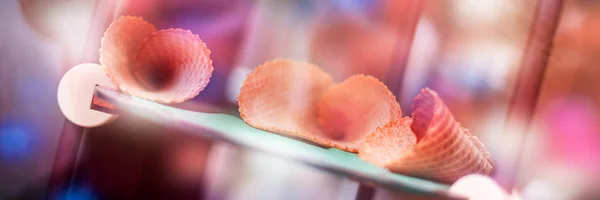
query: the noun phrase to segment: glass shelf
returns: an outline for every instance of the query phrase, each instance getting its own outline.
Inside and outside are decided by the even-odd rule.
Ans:
[[[392,190],[448,197],[452,196],[447,192],[448,185],[414,177],[393,173],[383,168],[373,165],[362,160],[355,154],[332,148],[324,148],[290,138],[253,128],[238,117],[229,114],[197,112],[176,108],[127,95],[114,90],[97,86],[95,93],[97,97],[114,105],[118,112],[125,112],[134,116],[162,125],[185,130],[198,136],[233,144],[247,149],[269,153],[289,160],[321,169],[333,174],[350,178],[361,183],[370,184]]]

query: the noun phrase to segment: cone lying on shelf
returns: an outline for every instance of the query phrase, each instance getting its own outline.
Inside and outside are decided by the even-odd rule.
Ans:
[[[243,83],[238,100],[241,116],[245,122],[256,128],[291,137],[303,139],[323,146],[337,148],[351,152],[358,152],[360,158],[379,166],[387,168],[394,172],[408,174],[448,182],[452,182],[468,174],[490,174],[493,168],[491,157],[481,142],[457,123],[446,106],[434,91],[426,88],[414,99],[412,118],[408,117],[401,118],[402,112],[393,95],[384,84],[371,76],[355,75],[338,84],[334,84],[331,77],[317,66],[307,63],[288,60],[278,60],[265,63],[254,70]]]
[[[358,75],[351,77],[339,84],[334,84],[330,75],[324,72],[317,66],[307,63],[289,60],[277,60],[268,62],[257,68],[247,77],[242,86],[238,100],[241,116],[245,122],[256,128],[284,135],[309,141],[324,146],[337,148],[351,152],[357,152],[365,136],[375,130],[375,128],[401,116],[400,108],[391,92],[383,84],[373,77]]]
[[[452,182],[463,176],[470,174],[482,174],[489,175],[493,169],[493,162],[490,155],[479,140],[456,122],[446,106],[434,91],[424,88],[414,100],[413,109],[413,118],[404,118],[379,128],[368,137],[360,150],[359,157],[367,161],[389,169],[394,172],[404,173],[446,182]]]
[[[187,30],[172,29],[157,31],[153,25],[138,17],[124,16],[112,23],[105,33],[101,41],[100,62],[105,68],[107,75],[120,90],[131,95],[162,103],[178,103],[194,97],[207,86],[213,71],[212,61],[210,57],[210,51],[199,37]]]
[[[318,123],[325,136],[331,140],[347,142],[349,148],[356,153],[363,142],[365,137],[377,128],[402,117],[401,109],[394,96],[385,85],[373,77],[362,75],[354,75],[340,83],[331,87],[323,96],[318,105]]]

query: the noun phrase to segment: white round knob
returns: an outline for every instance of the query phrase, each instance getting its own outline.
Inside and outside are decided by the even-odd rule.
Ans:
[[[96,85],[99,85],[116,89],[115,85],[111,81],[106,75],[102,66],[98,64],[86,63],[75,66],[70,69],[62,78],[59,84],[57,95],[57,98],[60,109],[64,116],[70,121],[77,125],[88,128],[95,127],[105,124],[116,118],[117,116],[90,109],[92,99]]]
[[[518,195],[514,194],[512,196],[507,193],[502,189],[500,185],[490,178],[482,175],[472,174],[461,178],[454,183],[449,189],[450,193],[454,194],[459,196],[466,197],[470,200],[517,200],[521,198]]]

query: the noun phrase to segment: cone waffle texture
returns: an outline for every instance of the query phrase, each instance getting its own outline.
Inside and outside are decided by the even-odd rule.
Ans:
[[[105,32],[101,42],[100,57],[100,62],[105,69],[108,76],[119,89],[124,92],[144,90],[138,85],[137,80],[133,75],[132,71],[132,67],[134,64],[134,60],[140,45],[148,37],[158,30],[153,25],[138,17],[124,16],[114,21]]]
[[[242,86],[238,100],[241,116],[245,122],[256,128],[309,141],[327,147],[332,147],[351,152],[357,152],[364,137],[379,125],[383,119],[399,118],[401,114],[399,105],[390,103],[395,101],[393,96],[384,85],[374,78],[361,75],[354,76],[335,86],[331,77],[317,66],[307,63],[289,60],[277,60],[268,62],[257,68],[248,76]],[[372,113],[368,115],[381,114],[381,117],[373,117],[372,122],[364,121],[368,118],[354,118],[350,115],[361,114],[362,111]],[[361,108],[347,112],[339,112],[338,106]],[[390,99],[389,104],[381,105],[375,105],[375,99]],[[360,96],[369,95],[375,96],[362,101],[358,100]],[[342,127],[345,126],[358,128],[356,133]],[[340,119],[353,119],[345,122],[339,122]],[[353,89],[355,94],[350,94]],[[393,112],[388,108],[394,108]]]
[[[398,119],[386,124],[385,126],[379,127],[372,133],[367,136],[359,152],[359,157],[371,163],[381,166],[387,166],[400,159],[404,153],[412,150],[416,144],[416,138],[410,127],[413,118],[405,117],[404,118]]]
[[[157,31],[155,27],[139,17],[124,16],[113,22],[105,33],[101,43],[100,61],[109,77],[121,91],[139,97],[162,103],[178,103],[194,97],[207,86],[213,71],[212,62],[210,58],[210,51],[198,36],[186,30],[174,29]]]
[[[365,137],[377,128],[386,124],[391,121],[401,118],[402,114],[400,107],[392,93],[388,90],[386,86],[374,77],[362,75],[355,75],[330,88],[323,96],[319,104],[318,111],[318,122],[325,136],[333,140],[338,141],[348,142],[350,147],[357,150],[363,142]]]
[[[319,128],[316,122],[317,108],[317,103],[322,96],[333,83],[332,78],[318,67],[308,63],[289,60],[276,60],[265,63],[257,68],[247,77],[242,86],[238,99],[239,109],[242,119],[247,123],[253,127],[287,136],[308,140],[321,145],[330,146],[334,145],[328,140],[322,137],[322,133]]]
[[[213,72],[212,61],[209,57],[210,51],[198,36],[187,30],[174,29],[159,31],[150,36],[140,47],[138,52],[133,70],[135,76],[141,85],[145,86],[146,90],[140,91],[140,95],[152,100],[169,103],[182,101],[197,96],[207,85]],[[161,77],[171,77],[167,79]]]
[[[453,117],[446,106],[434,91],[427,89],[423,89],[419,95],[415,98],[413,106],[413,121],[411,125],[412,132],[414,133],[417,144],[411,149],[389,149],[392,155],[387,155],[388,160],[378,161],[376,156],[361,156],[367,160],[392,170],[390,171],[414,175],[446,182],[453,182],[463,176],[470,174],[482,174],[489,175],[493,169],[493,163],[490,155],[485,149],[482,143],[459,124]],[[394,132],[394,137],[400,137],[407,134],[406,124],[401,124],[402,128],[387,124],[383,129],[390,129],[373,133],[380,136],[369,136],[372,137],[381,137],[379,142],[386,144],[380,146],[384,148],[389,148],[390,142],[393,146],[394,141],[384,137],[390,137],[381,134],[384,133]],[[401,141],[398,146],[409,145],[409,143]],[[364,146],[373,148],[373,144]],[[367,148],[365,151],[374,151]],[[387,150],[376,150],[381,152]]]

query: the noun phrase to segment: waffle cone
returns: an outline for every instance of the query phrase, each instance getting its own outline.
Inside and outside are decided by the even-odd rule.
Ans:
[[[363,142],[365,137],[377,128],[386,124],[391,121],[401,118],[402,114],[400,107],[394,96],[385,85],[373,77],[362,75],[355,75],[330,88],[323,96],[318,106],[318,122],[321,129],[326,137],[332,140],[341,141],[348,143],[350,148],[354,149],[358,149]]]
[[[329,145],[329,143],[317,139],[314,134],[320,134],[316,121],[317,103],[326,90],[333,84],[331,77],[316,66],[306,63],[289,60],[276,60],[265,63],[257,68],[247,77],[242,86],[238,98],[239,109],[242,119],[247,123],[253,127],[287,136],[309,140],[324,145]],[[303,80],[302,84],[297,80]]]
[[[157,31],[155,27],[142,19],[138,17],[124,16],[113,22],[105,33],[101,43],[100,61],[109,77],[120,90],[131,95],[162,103],[178,103],[194,97],[207,86],[213,71],[212,62],[210,58],[210,51],[198,36],[188,31],[177,29],[173,29]]]
[[[359,148],[351,147],[353,143],[333,140],[327,137],[317,124],[318,105],[321,98],[334,84],[330,75],[324,72],[317,66],[307,63],[289,60],[276,60],[265,63],[257,68],[247,77],[242,86],[238,100],[239,108],[242,119],[248,124],[256,128],[290,137],[297,138],[327,147],[332,147],[352,152],[357,152]]]
[[[131,91],[132,94],[138,96],[154,101],[166,103],[177,103],[197,96],[199,92],[203,90],[209,82],[213,71],[212,62],[209,56],[210,51],[202,40],[198,36],[187,30],[175,29],[157,31],[153,34],[140,46],[133,69],[134,76],[145,89],[137,91]]]
[[[410,127],[413,118],[405,117],[390,122],[383,126],[378,128],[372,133],[367,136],[359,152],[359,157],[371,163],[381,166],[388,166],[397,160],[401,159],[405,152],[411,151],[416,146],[416,138]]]
[[[143,88],[138,84],[137,79],[133,76],[132,69],[135,62],[134,60],[140,45],[144,42],[145,39],[158,30],[151,24],[139,17],[123,16],[113,22],[105,32],[101,41],[100,58],[100,62],[108,76],[117,87],[121,91],[128,93],[133,90],[143,90]]]
[[[453,182],[463,176],[470,174],[480,174],[489,175],[493,169],[493,162],[490,155],[479,140],[456,122],[446,106],[435,92],[429,89],[423,89],[415,99],[413,105],[412,124],[407,120],[400,122],[392,122],[374,132],[370,135],[361,149],[360,157],[370,162],[389,169],[394,172],[414,175],[446,182]],[[412,136],[417,144],[412,147]]]

